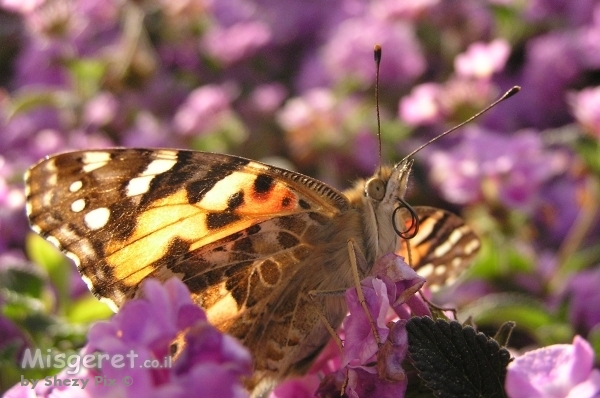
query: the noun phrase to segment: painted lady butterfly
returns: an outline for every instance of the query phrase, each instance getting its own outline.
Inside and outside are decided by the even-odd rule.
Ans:
[[[115,309],[134,296],[142,280],[148,276],[163,280],[176,275],[187,284],[196,303],[206,309],[209,320],[220,329],[238,337],[254,353],[255,374],[251,383],[268,383],[291,374],[303,373],[331,337],[316,311],[321,312],[335,329],[347,314],[343,296],[327,296],[314,301],[307,292],[339,290],[354,286],[346,242],[353,238],[371,266],[382,254],[402,250],[407,243],[395,233],[395,222],[402,222],[403,212],[395,212],[404,196],[412,161],[404,161],[392,168],[382,168],[372,179],[357,182],[353,189],[343,193],[319,181],[301,174],[235,156],[170,149],[102,149],[59,154],[43,160],[29,170],[26,176],[27,211],[33,230],[64,251],[75,263],[92,292]],[[413,264],[431,283],[442,284],[462,270],[479,248],[479,240],[460,218],[446,211],[427,207],[414,207],[420,223],[419,233],[410,240]],[[370,269],[358,269],[361,279],[369,274]]]

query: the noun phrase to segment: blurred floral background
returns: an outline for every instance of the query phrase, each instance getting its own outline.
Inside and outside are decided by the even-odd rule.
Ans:
[[[330,0],[326,1],[246,0],[0,0],[0,375],[0,392],[18,382],[23,370],[16,365],[25,347],[75,352],[84,345],[89,324],[112,313],[90,296],[72,264],[29,231],[24,211],[23,172],[42,157],[59,151],[112,146],[189,148],[235,154],[297,170],[344,190],[355,178],[370,176],[378,165],[374,88],[373,44],[383,45],[380,88],[383,162],[393,163],[430,138],[474,114],[515,84],[523,90],[482,117],[417,154],[408,200],[411,204],[441,207],[463,215],[484,241],[479,257],[462,282],[438,294],[436,302],[457,307],[461,316],[471,316],[479,329],[492,335],[505,320],[517,321],[510,347],[516,350],[571,342],[576,334],[584,338],[600,354],[600,235],[598,207],[600,195],[600,1],[536,0]],[[29,378],[44,377],[40,370],[28,369]]]

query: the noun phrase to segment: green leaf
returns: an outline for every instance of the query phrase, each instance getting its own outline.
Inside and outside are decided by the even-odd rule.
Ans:
[[[97,298],[90,294],[86,294],[85,296],[74,302],[73,302],[66,315],[68,321],[72,323],[81,324],[88,324],[95,321],[107,319],[115,313],[104,303],[100,302]]]
[[[31,259],[47,271],[49,277],[58,294],[59,301],[62,310],[70,304],[70,276],[73,271],[73,265],[69,263],[65,256],[61,254],[58,249],[38,235],[34,234],[29,234],[26,239],[25,245],[27,254]]]
[[[70,108],[74,100],[72,94],[67,91],[61,90],[25,89],[17,92],[12,95],[10,103],[7,104],[6,109],[7,116],[9,119],[20,113],[25,113],[37,108],[44,107],[50,107],[58,109]]]
[[[510,361],[510,353],[505,349],[500,347],[496,341],[476,331],[470,326],[463,327],[456,321],[448,322],[441,320],[434,321],[428,317],[414,317],[407,324],[410,358],[417,369],[421,378],[437,397],[506,397],[504,390],[504,382],[506,374],[506,367]]]
[[[476,261],[469,269],[469,276],[480,279],[491,280],[501,278],[516,273],[531,273],[534,269],[534,259],[519,251],[508,239],[500,238],[495,240],[489,238],[482,238],[482,245]]]
[[[574,148],[584,161],[588,167],[596,173],[600,174],[600,144],[598,140],[586,135],[582,135],[575,143]]]
[[[40,299],[42,296],[44,285],[44,277],[36,268],[30,269],[23,267],[16,266],[14,267],[8,267],[0,271],[0,287],[7,289],[15,293],[25,295],[34,298]]]
[[[516,322],[508,321],[503,324],[494,336],[494,340],[498,342],[501,347],[505,347],[509,345],[508,344],[512,332],[516,325]]]
[[[226,152],[230,148],[239,145],[247,138],[248,132],[244,125],[237,115],[232,112],[226,112],[215,121],[213,132],[196,135],[191,143],[191,147],[196,150],[215,152]]]
[[[555,344],[572,338],[573,329],[567,324],[559,322],[547,309],[543,303],[529,296],[511,293],[489,294],[463,308],[460,313],[463,316],[471,316],[478,326],[489,325],[500,327],[504,322],[514,321],[520,329],[524,329],[533,334],[541,345]]]
[[[67,66],[70,71],[77,90],[78,94],[85,98],[91,97],[100,90],[102,80],[107,70],[107,66],[106,62],[102,62],[94,59],[81,59],[73,59],[68,62]]]
[[[595,358],[600,358],[600,328],[596,327],[590,331],[590,332],[587,337],[587,339],[590,343],[592,346],[595,353]]]

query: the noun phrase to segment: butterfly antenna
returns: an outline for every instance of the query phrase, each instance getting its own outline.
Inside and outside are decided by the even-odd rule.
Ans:
[[[518,86],[514,86],[506,92],[501,97],[485,108],[461,123],[437,136],[422,145],[404,157],[400,163],[411,157],[418,152],[427,146],[447,135],[451,133],[461,127],[477,118],[501,102],[511,97],[516,94],[520,91],[521,87]]]
[[[380,175],[382,164],[382,151],[381,128],[380,114],[379,99],[379,83],[380,65],[382,53],[381,45],[377,44],[374,47],[374,57],[376,65],[375,95],[376,105],[377,130],[377,134],[379,146],[378,152],[379,154],[379,173]]]

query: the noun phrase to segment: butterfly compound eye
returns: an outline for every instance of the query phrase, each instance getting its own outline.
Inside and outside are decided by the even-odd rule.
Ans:
[[[365,187],[365,191],[366,195],[380,202],[384,197],[385,193],[385,184],[381,179],[377,178],[373,178],[368,180]]]

